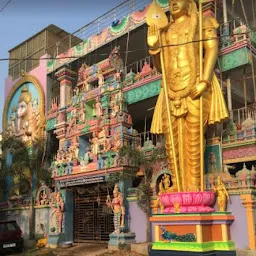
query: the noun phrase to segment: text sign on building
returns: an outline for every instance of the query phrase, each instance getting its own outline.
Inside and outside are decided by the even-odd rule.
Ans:
[[[72,186],[88,184],[100,182],[105,182],[105,176],[93,176],[91,177],[82,177],[71,179],[66,180],[58,181],[58,186],[61,187],[68,187]]]

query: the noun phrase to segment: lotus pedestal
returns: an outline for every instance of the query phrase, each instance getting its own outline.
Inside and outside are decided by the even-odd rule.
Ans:
[[[158,197],[165,209],[163,214],[155,214],[149,219],[152,225],[153,235],[153,244],[150,252],[150,256],[163,256],[167,255],[184,256],[194,255],[221,256],[221,255],[226,256],[236,255],[234,243],[231,241],[230,232],[230,226],[234,220],[234,217],[229,213],[224,213],[214,212],[212,206],[216,200],[213,192],[182,192],[178,193],[166,193]]]

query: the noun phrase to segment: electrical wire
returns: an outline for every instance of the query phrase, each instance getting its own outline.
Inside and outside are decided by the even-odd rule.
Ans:
[[[159,46],[159,48],[172,47],[182,46],[194,43],[198,43],[201,41],[205,42],[207,41],[214,40],[218,40],[222,38],[225,38],[234,36],[239,35],[239,36],[252,33],[252,32],[256,32],[256,30],[252,30],[247,32],[241,33],[237,33],[231,34],[215,37],[199,40],[195,40],[187,42],[176,44],[170,44]],[[77,59],[84,56],[63,56],[61,57],[54,57],[34,58],[0,58],[0,61],[15,61],[21,60],[19,61],[32,60],[52,60],[71,59]],[[118,52],[121,54],[125,54],[140,51],[145,51],[146,47],[142,49],[128,50],[130,51]],[[97,56],[109,56],[109,53],[102,53],[92,54],[88,53],[84,55]],[[96,50],[100,48],[95,49]]]
[[[9,0],[2,8],[0,11],[0,13],[10,4],[12,0]]]

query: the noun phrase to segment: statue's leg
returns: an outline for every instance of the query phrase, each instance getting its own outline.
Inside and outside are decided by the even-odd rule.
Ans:
[[[200,99],[193,100],[189,98],[188,101],[188,113],[185,120],[185,160],[186,180],[187,182],[185,190],[190,191],[200,191]],[[206,93],[203,99],[203,124],[204,134],[207,124],[208,116],[210,108],[209,93]],[[204,146],[205,144],[205,138],[204,140]]]
[[[172,185],[172,189],[173,191],[177,191],[177,186],[175,170],[174,165],[173,152],[172,147],[171,138],[168,125],[164,125],[165,137],[165,145],[166,151],[168,158],[169,166],[171,174]],[[176,157],[178,171],[179,173],[179,168],[178,145],[178,120],[174,117],[172,115],[172,122],[174,145],[175,149]],[[164,123],[167,124],[167,122]]]

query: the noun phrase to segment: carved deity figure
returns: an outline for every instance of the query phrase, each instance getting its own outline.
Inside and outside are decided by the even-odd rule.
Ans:
[[[102,106],[99,98],[96,99],[95,108],[95,114],[97,118],[101,117],[103,113],[102,110]]]
[[[94,131],[93,136],[93,138],[89,141],[92,143],[91,146],[91,151],[93,155],[97,156],[97,155],[99,152],[99,141],[98,136]]]
[[[54,216],[55,216],[55,221],[56,227],[55,228],[56,233],[62,233],[63,214],[64,210],[64,202],[62,196],[60,192],[55,192],[51,194],[53,195],[52,196],[50,205],[52,209],[52,213],[51,217]]]
[[[122,146],[120,131],[116,131],[118,132],[114,135],[113,140],[113,149],[116,153]]]
[[[80,104],[79,117],[79,121],[81,122],[85,122],[86,118],[86,106],[82,103]]]
[[[109,195],[107,196],[106,205],[111,208],[114,214],[114,220],[113,218],[114,224],[114,233],[120,233],[121,229],[119,228],[124,227],[125,208],[124,206],[123,197],[117,184],[116,184],[113,191],[113,197],[114,197],[112,201]]]
[[[166,17],[166,22],[167,26],[160,28],[161,18],[166,15],[159,6],[152,8],[148,11],[147,17],[158,17],[149,25],[147,41],[150,48],[149,53],[153,55],[156,68],[161,72],[165,71],[166,84],[170,109],[170,120],[172,125],[173,137],[171,137],[165,96],[163,87],[161,89],[155,109],[151,128],[151,132],[155,134],[165,134],[166,144],[166,148],[171,172],[172,184],[172,190],[177,192],[178,188],[176,180],[179,178],[180,191],[198,191],[200,187],[200,128],[206,130],[207,125],[219,122],[228,116],[222,93],[217,78],[213,75],[213,71],[218,53],[218,45],[216,29],[218,25],[217,21],[211,17],[205,17],[203,20],[203,43],[204,55],[202,80],[199,79],[200,64],[199,43],[194,41],[199,41],[199,15],[196,4],[193,0],[169,0],[171,19],[169,25]],[[203,126],[200,125],[200,97],[202,97],[203,105]],[[174,152],[175,151],[178,177],[175,176]],[[162,13],[159,16],[158,11]]]
[[[74,108],[71,112],[69,123],[69,125],[67,131],[67,135],[70,136],[71,136],[73,131],[76,129],[77,115],[77,110],[75,109]]]
[[[24,142],[29,145],[35,140],[42,136],[42,132],[44,121],[44,116],[40,116],[38,99],[32,99],[32,95],[25,84],[22,88],[20,96],[17,105],[12,107],[12,111],[8,121],[8,126],[6,132],[6,136],[14,136],[21,139]]]
[[[162,178],[158,186],[159,186],[159,194],[165,193],[167,192],[171,192],[171,186],[170,175],[169,175],[166,173],[165,173]]]
[[[104,77],[101,70],[99,68],[97,76],[98,78],[98,86],[100,87],[104,85]]]
[[[85,81],[87,77],[85,71],[88,67],[86,64],[87,63],[83,63],[78,72],[79,76],[78,77],[78,83],[83,82]]]
[[[217,199],[218,211],[220,212],[224,212],[226,211],[227,203],[227,199],[229,199],[229,196],[227,192],[224,184],[221,180],[220,175],[219,177],[218,175],[217,182],[216,186],[213,186],[213,190],[217,195]]]
[[[40,195],[40,205],[47,205],[49,203],[48,196],[45,190],[43,190]]]
[[[23,142],[24,141],[28,141],[30,136],[31,136],[32,132],[30,125],[29,118],[32,112],[31,109],[31,101],[32,99],[31,94],[26,86],[24,86],[21,92],[21,93],[18,104],[16,118],[16,136],[18,137],[22,137]]]

